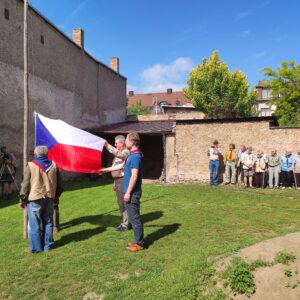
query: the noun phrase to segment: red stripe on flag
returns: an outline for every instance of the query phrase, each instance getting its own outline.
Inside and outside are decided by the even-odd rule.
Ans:
[[[101,159],[102,151],[98,150],[76,146],[61,144],[57,144],[49,150],[48,154],[48,158],[56,163],[58,167],[62,169],[67,171],[87,173],[96,173],[101,167]]]

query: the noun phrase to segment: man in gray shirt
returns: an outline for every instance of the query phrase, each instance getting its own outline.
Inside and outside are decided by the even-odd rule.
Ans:
[[[267,165],[268,163],[269,182],[269,188],[273,188],[273,182],[275,179],[274,186],[276,188],[278,188],[279,182],[280,161],[280,157],[277,154],[277,150],[275,148],[271,150],[271,154],[267,156],[266,161]]]

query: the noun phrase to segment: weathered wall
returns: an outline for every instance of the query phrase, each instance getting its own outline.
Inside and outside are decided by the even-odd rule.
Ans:
[[[94,60],[85,51],[70,40],[57,29],[33,10],[29,9],[28,27],[29,37],[29,60],[30,126],[29,143],[33,148],[34,138],[33,111],[37,111],[47,117],[62,119],[76,127],[85,128],[98,127],[102,125],[125,121],[126,115],[126,79],[106,66]],[[5,144],[21,159],[23,136],[23,1],[17,0],[0,0],[0,110],[1,114],[0,121],[0,145]],[[9,10],[9,21],[4,18],[4,8]],[[41,36],[44,36],[44,44],[41,43]]]
[[[167,135],[166,138],[166,181],[171,182],[177,181],[177,157],[176,153],[175,136],[173,135]]]
[[[255,153],[258,149],[269,153],[272,148],[276,147],[281,155],[288,149],[296,153],[300,148],[300,128],[282,128],[270,127],[269,121],[260,121],[226,122],[205,123],[200,121],[198,122],[177,122],[175,130],[174,142],[171,137],[167,143],[167,181],[171,182],[176,180],[183,181],[209,181],[209,176],[207,150],[215,138],[220,142],[220,149],[223,155],[228,149],[229,143],[235,143],[238,149],[243,143],[247,146],[252,146]]]

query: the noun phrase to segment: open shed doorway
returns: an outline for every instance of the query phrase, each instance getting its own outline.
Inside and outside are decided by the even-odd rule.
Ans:
[[[155,180],[161,177],[164,166],[164,161],[163,138],[163,134],[153,134],[155,135],[147,134],[140,134],[141,142],[141,150],[143,154],[143,161],[142,170],[144,179],[150,179]],[[102,167],[111,166],[113,157],[108,151],[104,150],[102,156]],[[107,133],[100,136],[105,139],[112,145],[114,145],[114,139],[117,134],[107,134]],[[122,135],[126,136],[126,133]]]

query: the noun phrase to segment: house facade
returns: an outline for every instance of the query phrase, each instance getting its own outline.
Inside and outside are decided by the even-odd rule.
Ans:
[[[184,95],[182,91],[178,91],[174,92],[170,87],[166,92],[156,93],[145,93],[135,94],[134,91],[129,91],[128,96],[128,107],[131,107],[136,101],[140,101],[142,105],[148,107],[150,114],[159,114],[168,113],[172,110],[167,109],[170,108],[174,108],[171,113],[175,113],[174,112],[175,107],[177,112],[181,110],[185,112],[189,111],[193,111],[194,107],[189,99]],[[165,110],[164,107],[167,107]]]
[[[270,104],[270,101],[273,97],[271,89],[264,87],[262,80],[261,82],[260,80],[257,86],[256,85],[257,95],[256,106],[256,110],[258,113],[258,115],[263,117],[266,116],[272,116],[276,109],[276,105]]]

